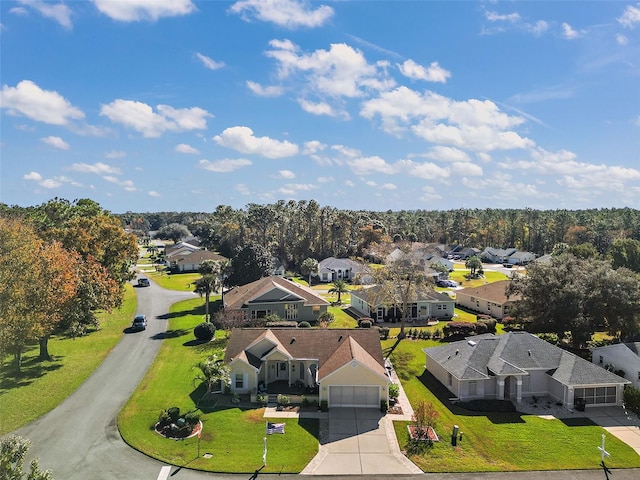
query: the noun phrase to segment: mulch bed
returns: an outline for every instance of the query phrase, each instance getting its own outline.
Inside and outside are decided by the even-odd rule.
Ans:
[[[409,435],[412,440],[439,442],[439,438],[435,431],[432,427],[427,427],[427,430],[419,432],[417,427],[414,425],[409,425],[407,426],[409,433]]]
[[[402,415],[403,413],[402,407],[398,404],[396,404],[388,408],[387,413],[391,414],[395,414]]]
[[[169,430],[166,425],[163,426],[159,423],[156,424],[154,430],[160,435],[168,439],[179,440],[193,437],[199,434],[202,430],[203,425],[200,420],[194,427],[188,435],[186,434],[179,436],[169,436],[167,433]]]

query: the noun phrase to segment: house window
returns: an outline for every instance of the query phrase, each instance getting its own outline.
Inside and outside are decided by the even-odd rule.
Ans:
[[[256,319],[260,319],[264,318],[270,314],[270,310],[252,310],[251,313],[251,318],[255,320]]]
[[[298,305],[296,304],[285,304],[284,308],[285,310],[285,320],[296,320],[298,317]]]
[[[577,388],[574,391],[574,398],[584,398],[586,405],[601,404],[612,404],[616,402],[616,387],[612,386],[608,387]]]
[[[603,357],[601,354],[599,357],[599,363],[602,364],[603,364]]]
[[[318,315],[320,312],[320,306],[313,306],[312,309],[314,315]]]
[[[236,373],[238,374],[235,374],[235,388],[238,389],[243,389],[244,387],[244,374],[240,373]]]

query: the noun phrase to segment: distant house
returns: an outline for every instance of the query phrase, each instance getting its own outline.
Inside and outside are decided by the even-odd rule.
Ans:
[[[484,262],[493,263],[499,263],[503,264],[508,262],[509,257],[517,251],[515,248],[501,249],[489,247],[486,247],[479,255],[480,260]]]
[[[457,252],[456,253],[460,260],[465,260],[471,257],[475,256],[479,256],[481,252],[481,250],[475,248],[467,247],[468,248],[463,248]]]
[[[177,261],[178,258],[188,255],[196,251],[202,250],[200,247],[192,245],[188,243],[184,242],[180,242],[173,245],[165,247],[165,259],[167,266],[171,267],[171,261]]]
[[[535,259],[536,255],[530,252],[517,251],[508,257],[507,263],[514,265],[526,265]]]
[[[339,280],[354,282],[367,283],[371,281],[371,277],[365,264],[346,258],[341,258],[329,257],[319,262],[317,272],[313,276],[319,279],[320,282],[329,283]]]
[[[391,264],[397,261],[407,260],[416,265],[433,268],[433,265],[442,265],[448,272],[452,271],[454,265],[452,261],[439,255],[434,248],[423,247],[414,249],[406,252],[398,247],[386,257],[386,263]]]
[[[386,372],[378,332],[371,329],[233,329],[225,353],[224,361],[230,367],[232,392],[243,393],[257,392],[261,385],[271,391],[271,385],[289,386],[300,383],[317,392],[321,401],[327,400],[329,407],[352,407],[379,408],[382,401],[388,402],[388,387],[391,381]]]
[[[195,272],[199,271],[202,262],[206,260],[210,260],[218,262],[227,260],[227,258],[218,254],[204,250],[198,250],[182,255],[178,255],[172,256],[169,260],[169,268],[174,272],[182,273],[189,272]]]
[[[274,314],[285,320],[315,322],[322,313],[326,312],[329,303],[310,289],[281,277],[272,276],[263,278],[251,283],[233,288],[224,294],[224,308],[233,311],[242,311],[247,319],[259,319]]]
[[[511,280],[505,280],[476,287],[472,287],[461,289],[456,291],[456,304],[466,309],[476,312],[489,315],[497,319],[501,319],[508,316],[514,302],[520,299],[520,295],[513,295],[508,298],[505,292]]]
[[[400,321],[402,317],[401,309],[396,305],[389,304],[384,298],[381,285],[373,285],[373,286],[351,291],[351,306],[364,316],[374,318],[376,322],[391,321]],[[454,314],[455,302],[447,295],[435,291],[427,286],[417,290],[415,297],[411,299],[409,317],[413,321],[426,321],[430,319],[451,319]]]
[[[597,365],[606,369],[616,372],[632,382],[633,386],[640,389],[640,342],[627,342],[599,347],[592,349],[592,362]]]
[[[284,266],[280,260],[276,257],[272,257],[272,266],[271,275],[273,276],[284,277],[286,270]]]
[[[624,387],[629,381],[558,347],[554,346],[527,332],[511,332],[496,336],[490,334],[482,335],[436,347],[423,349],[426,355],[426,369],[459,400],[483,399],[513,400],[519,403],[529,396],[550,396],[571,410],[578,399],[583,399],[587,406],[622,406]]]

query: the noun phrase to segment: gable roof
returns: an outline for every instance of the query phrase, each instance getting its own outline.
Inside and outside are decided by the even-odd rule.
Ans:
[[[381,346],[378,332],[373,329],[311,329],[281,328],[273,329],[247,328],[245,329],[233,329],[226,349],[224,359],[226,363],[247,357],[246,349],[257,344],[260,339],[267,338],[275,343],[274,348],[287,352],[292,358],[317,360],[319,364],[318,378],[321,379],[353,360],[357,361],[378,374],[386,376]]]
[[[312,290],[281,277],[273,276],[262,278],[246,285],[235,287],[224,294],[224,308],[236,310],[246,308],[249,304],[258,300],[265,302],[287,302],[302,301],[306,305],[330,305],[327,301],[313,292]]]
[[[414,302],[454,302],[448,295],[438,292],[431,288],[427,287],[417,288],[416,296],[409,301]],[[372,285],[374,286],[350,291],[351,295],[359,298],[368,303],[370,298],[379,299],[379,294],[382,288],[382,285]]]
[[[598,351],[607,350],[618,350],[622,351],[626,353],[630,353],[640,358],[640,342],[627,342],[623,343],[619,343],[608,345],[598,347],[593,349],[594,352]]]
[[[363,264],[355,261],[348,258],[341,258],[329,257],[324,259],[318,263],[318,271],[325,270],[333,271],[340,270],[351,269],[355,274],[366,269],[366,266]]]
[[[182,256],[176,260],[176,264],[198,264],[205,260],[209,260],[220,261],[227,260],[227,258],[223,256],[210,251],[202,250],[198,250]]]
[[[461,294],[486,300],[499,304],[503,304],[509,301],[516,301],[521,298],[519,294],[515,294],[508,297],[505,293],[506,288],[510,282],[510,280],[503,280],[497,282],[491,283],[476,287],[470,287],[459,290],[456,291],[457,295]]]
[[[561,349],[527,332],[510,332],[499,336],[490,334],[473,337],[446,345],[423,349],[426,354],[457,378],[467,380],[486,379],[493,375],[528,375],[528,370],[544,370],[557,381],[566,385],[621,384],[630,382],[567,351]]]

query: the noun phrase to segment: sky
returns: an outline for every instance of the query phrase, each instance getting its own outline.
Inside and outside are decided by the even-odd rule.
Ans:
[[[71,200],[89,197],[111,212],[214,211],[219,204],[241,209],[252,203],[315,199],[321,206],[371,211],[474,208],[570,209],[640,207],[640,1],[328,1],[264,0],[215,1],[193,0],[1,0],[0,9],[0,202],[11,205],[38,205],[56,197]]]

